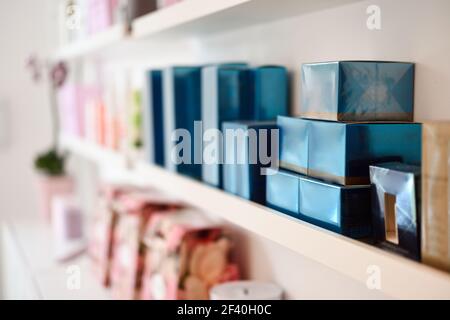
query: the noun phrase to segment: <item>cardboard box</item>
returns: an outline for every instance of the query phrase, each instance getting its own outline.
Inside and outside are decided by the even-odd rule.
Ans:
[[[377,163],[397,161],[408,163],[414,165],[421,165],[421,125],[416,123],[344,123],[285,117],[279,116],[277,122],[280,132],[280,167],[310,176],[345,185],[360,185],[369,184],[369,166]]]
[[[414,75],[414,64],[402,62],[372,61],[343,61],[339,62],[330,62],[303,64],[301,77],[302,81],[301,102],[301,117],[337,121],[413,121]]]
[[[237,122],[226,122],[223,124],[224,142],[224,155],[223,176],[224,190],[231,193],[250,200],[257,202],[264,205],[266,193],[265,186],[265,169],[269,167],[276,167],[278,163],[278,131],[275,122],[252,122],[241,121]]]
[[[450,150],[449,146],[450,140],[450,122],[425,122],[423,126],[422,179],[422,233],[421,254],[423,262],[446,271],[450,271],[450,243],[449,222],[450,224],[449,209],[449,166]]]
[[[420,167],[399,163],[386,163],[370,167],[370,177],[373,188],[372,197],[372,208],[374,235],[375,241],[385,247],[396,251],[401,254],[416,260],[420,260],[420,171]]]
[[[370,186],[366,185],[362,186],[342,186],[325,182],[302,175],[280,169],[276,171],[269,169],[269,173],[266,178],[267,180],[267,205],[272,208],[299,219],[338,233],[354,238],[364,238],[371,235],[372,224],[370,210],[371,191]]]

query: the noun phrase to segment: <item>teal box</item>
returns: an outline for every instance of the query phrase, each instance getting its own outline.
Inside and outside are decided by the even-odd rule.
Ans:
[[[280,169],[277,170],[269,169],[266,179],[266,201],[268,206],[289,215],[332,231],[354,238],[360,238],[369,237],[372,231],[371,208],[371,188],[369,185],[357,186],[342,186],[315,179]]]
[[[215,138],[218,134],[223,122],[228,121],[247,120],[251,120],[253,115],[252,80],[252,71],[244,64],[211,65],[202,69],[202,123],[204,132],[210,141],[203,144],[203,150],[213,147],[217,149],[217,155],[218,161],[222,156],[222,146],[219,139],[213,139],[212,134]],[[219,161],[212,163],[202,163],[202,178],[204,182],[217,187],[222,188],[222,167]]]
[[[385,162],[398,161],[420,166],[421,160],[421,125],[417,123],[345,123],[286,117],[279,116],[277,120],[277,124],[280,130],[280,166],[286,169],[324,180],[345,185],[361,185],[370,184],[369,165]]]
[[[307,118],[337,121],[413,121],[414,87],[414,64],[403,62],[375,61],[341,61],[339,62],[331,62],[303,64],[301,72],[302,89],[301,94],[301,116]]]
[[[274,121],[278,115],[288,115],[289,102],[288,97],[289,92],[288,87],[288,74],[286,68],[281,66],[262,66],[253,69],[254,85],[254,103],[252,119],[259,121]]]
[[[256,202],[261,204],[265,204],[266,192],[266,178],[265,171],[270,167],[276,167],[278,160],[278,131],[275,122],[256,122],[241,121],[237,122],[224,122],[222,129],[224,136],[223,186],[225,191]]]

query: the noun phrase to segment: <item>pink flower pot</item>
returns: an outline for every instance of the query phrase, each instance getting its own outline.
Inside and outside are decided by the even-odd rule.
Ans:
[[[45,220],[50,222],[51,218],[51,206],[52,200],[55,195],[63,195],[72,193],[74,189],[74,183],[72,177],[64,175],[65,176],[55,176],[37,175],[38,202],[39,200],[40,214]]]

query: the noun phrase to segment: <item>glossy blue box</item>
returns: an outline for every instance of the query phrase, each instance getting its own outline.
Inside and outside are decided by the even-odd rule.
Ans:
[[[362,238],[370,236],[372,231],[371,220],[371,189],[369,185],[359,186],[342,186],[325,182],[302,175],[280,169],[276,170],[269,169],[266,179],[266,197],[267,205],[272,208],[302,220],[341,234],[354,238]]]
[[[215,65],[202,68],[202,123],[205,136],[210,137],[207,130],[220,130],[223,122],[227,121],[244,120],[251,120],[253,111],[252,84],[252,77],[251,70],[244,64],[228,64],[224,65]],[[219,160],[222,158],[222,146],[217,139],[210,138],[208,145],[204,144],[203,149],[214,147],[217,149],[217,162],[213,163],[203,163],[202,168],[202,180],[213,186],[222,187],[222,167]],[[219,133],[210,132],[215,136]],[[209,145],[214,143],[214,146]]]
[[[254,85],[254,107],[252,119],[260,121],[269,121],[276,120],[276,117],[280,115],[288,115],[289,102],[288,99],[289,88],[288,79],[288,74],[286,68],[281,66],[262,66],[253,69]]]
[[[201,179],[201,157],[202,159],[201,134],[201,127],[200,123],[201,117],[201,67],[193,66],[179,66],[164,69],[163,74],[163,109],[164,127],[165,167],[170,170],[189,176],[195,179]],[[185,150],[179,153],[174,151],[175,145],[181,145],[182,138],[173,139],[175,129],[181,129],[190,134],[190,150]],[[174,160],[174,153],[183,157]],[[200,130],[195,130],[196,125],[200,126]],[[184,131],[178,131],[180,134]]]
[[[330,62],[303,64],[301,75],[302,86],[301,95],[301,117],[337,121],[413,121],[414,75],[414,64],[402,62],[366,61],[343,61],[341,62]]]
[[[276,167],[278,155],[278,131],[275,122],[253,122],[239,121],[237,122],[224,122],[222,127],[224,135],[224,151],[223,180],[224,190],[228,192],[265,205],[266,187],[266,181],[265,170],[269,167]],[[262,159],[261,154],[269,156],[266,159]]]
[[[379,165],[370,167],[370,177],[373,188],[372,197],[372,208],[374,236],[376,242],[403,255],[416,260],[420,260],[420,254],[421,204],[420,175],[421,171],[420,167],[401,163],[385,163]]]
[[[151,70],[147,72],[146,77],[147,105],[145,106],[144,113],[146,116],[146,121],[144,121],[146,138],[147,144],[146,148],[148,148],[147,155],[150,161],[151,162],[161,166],[165,166],[164,153],[164,137],[163,114],[163,98],[162,75],[162,70]]]
[[[277,120],[277,124],[280,130],[280,167],[321,179],[345,185],[362,185],[370,183],[369,174],[369,166],[377,163],[393,161],[399,161],[417,165],[421,164],[421,125],[417,123],[345,123],[305,119],[279,116]]]

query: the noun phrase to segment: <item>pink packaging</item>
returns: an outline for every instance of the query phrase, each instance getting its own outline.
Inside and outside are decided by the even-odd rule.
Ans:
[[[111,271],[111,278],[112,294],[115,299],[138,299],[141,286],[142,275],[144,268],[144,258],[142,240],[146,225],[151,216],[157,212],[167,214],[181,208],[181,203],[156,192],[132,192],[134,193],[125,194],[117,199],[114,206],[118,214],[118,220],[117,225],[114,231],[114,254],[112,258]]]
[[[89,0],[88,5],[87,16],[88,34],[94,34],[102,31],[113,25],[113,20],[115,5],[115,0]]]
[[[84,119],[83,108],[84,104],[83,97],[83,88],[80,86],[72,84],[65,84],[58,92],[57,98],[62,131],[67,134],[76,136],[81,137],[84,135]]]
[[[113,202],[122,195],[137,190],[133,187],[124,185],[105,185],[101,187],[96,213],[93,222],[93,227],[91,231],[88,251],[91,259],[92,259],[95,273],[105,287],[110,285],[110,276],[111,262],[114,252],[114,233],[118,219],[118,214],[114,209]]]
[[[209,299],[209,289],[216,284],[239,279],[239,271],[238,266],[230,262],[231,241],[223,232],[221,228],[216,226],[205,220],[199,212],[190,210],[181,210],[171,215],[153,215],[149,221],[144,241],[146,246],[142,288],[140,298],[148,300],[158,300]]]

